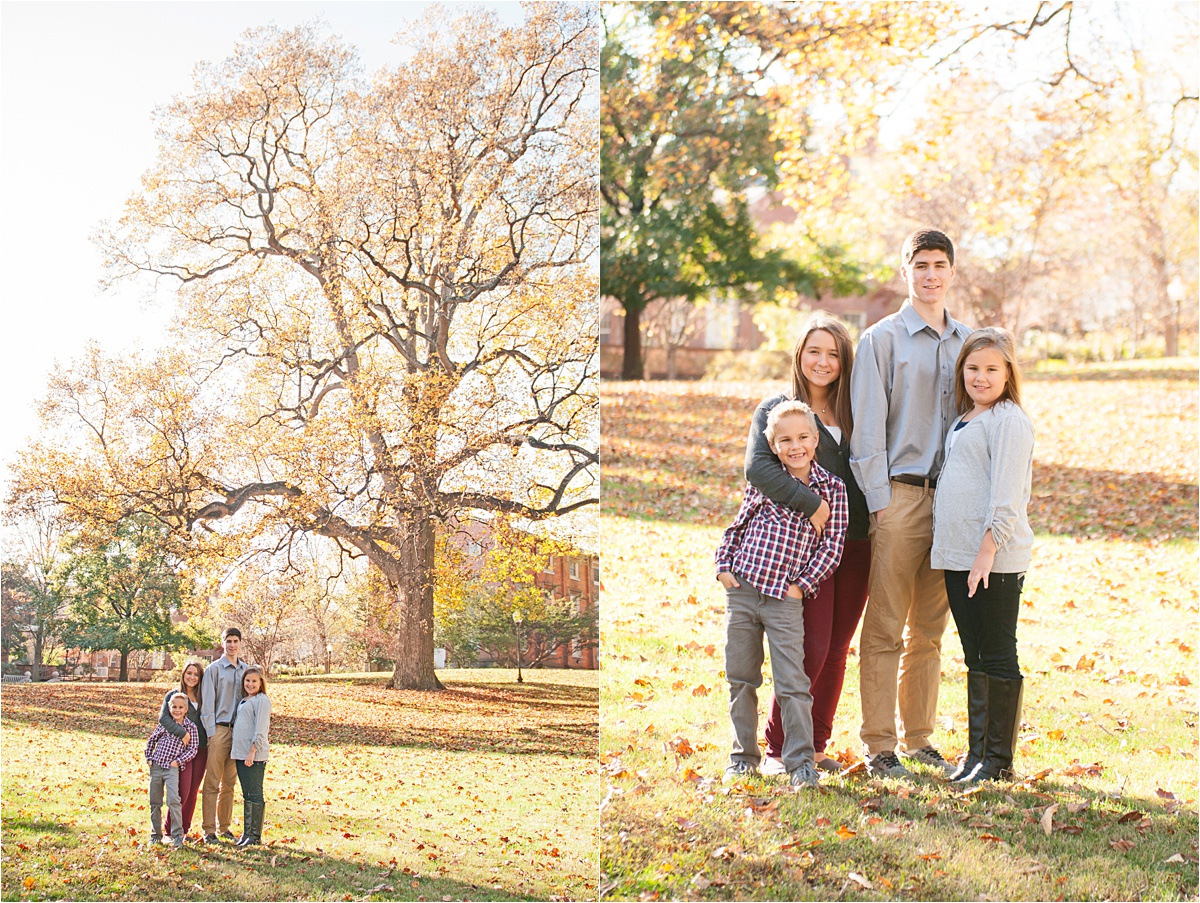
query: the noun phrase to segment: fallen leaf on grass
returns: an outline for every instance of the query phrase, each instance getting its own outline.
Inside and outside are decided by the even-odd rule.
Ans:
[[[1117,824],[1125,824],[1132,821],[1138,821],[1144,818],[1144,813],[1139,811],[1129,811],[1120,816],[1117,820]]]
[[[691,882],[698,890],[707,890],[712,884],[712,882],[704,876],[700,874],[695,874],[691,880]]]
[[[1040,823],[1044,832],[1048,836],[1052,835],[1053,828],[1053,817],[1059,807],[1057,803],[1047,807],[1040,820]]]
[[[844,825],[840,825],[836,830],[837,836],[841,839],[845,840],[856,836],[857,832]]]
[[[1177,853],[1164,860],[1163,859],[1164,863],[1180,863],[1185,861],[1184,857],[1181,854]]]
[[[1058,729],[1049,730],[1046,735],[1048,739],[1055,741],[1060,741],[1065,739],[1066,737],[1065,731]]]
[[[1175,800],[1176,798],[1174,793],[1158,788],[1156,791],[1156,795],[1160,798],[1166,800]]]
[[[849,879],[862,887],[869,890],[875,888],[871,881],[861,874],[855,872],[851,872],[847,875]]]
[[[866,772],[866,766],[865,762],[860,761],[845,768],[840,772],[840,776],[845,777],[853,775],[861,774]]]
[[[940,853],[936,852],[926,854],[922,854],[918,857],[925,861],[934,861],[939,860],[942,858]]]
[[[694,687],[691,694],[695,697],[700,697],[708,695],[709,691],[709,688],[702,684]]]
[[[725,846],[721,846],[714,850],[710,857],[715,859],[730,860],[735,857],[735,853]]]
[[[1118,839],[1110,842],[1110,846],[1119,851],[1120,852],[1126,852],[1134,848],[1135,844],[1134,842],[1126,839]]]
[[[985,833],[979,836],[979,839],[990,842],[1004,843],[1005,841],[1000,837],[989,833]]]
[[[696,771],[692,767],[686,768],[681,776],[681,780],[686,781],[699,782],[703,780],[703,777]]]
[[[685,757],[692,755],[694,751],[693,747],[687,739],[681,736],[677,736],[663,745],[678,756]]]

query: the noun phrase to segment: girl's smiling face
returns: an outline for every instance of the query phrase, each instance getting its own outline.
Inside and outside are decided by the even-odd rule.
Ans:
[[[801,372],[811,385],[826,387],[836,382],[840,375],[841,365],[836,341],[830,333],[822,329],[815,329],[806,339],[800,356]]]
[[[255,695],[261,690],[261,679],[257,672],[250,671],[246,673],[243,680],[243,688],[246,695],[251,696]]]
[[[199,667],[193,663],[188,665],[183,672],[183,679],[186,686],[191,687],[196,687],[200,681],[200,674]]]
[[[1003,355],[995,346],[977,349],[968,356],[963,365],[964,387],[968,395],[977,407],[988,408],[997,402],[1003,394],[1008,380],[1008,367]]]

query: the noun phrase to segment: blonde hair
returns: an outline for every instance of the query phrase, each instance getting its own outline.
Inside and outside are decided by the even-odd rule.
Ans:
[[[846,438],[850,437],[853,427],[850,382],[854,356],[854,345],[846,326],[839,320],[824,311],[819,310],[814,312],[807,322],[794,348],[792,358],[792,398],[807,403],[811,403],[811,395],[807,378],[803,374],[801,364],[802,353],[806,343],[814,331],[824,331],[833,338],[838,354],[840,365],[840,372],[833,388],[832,406],[840,428]]]
[[[959,414],[967,413],[973,406],[973,402],[966,390],[963,374],[966,360],[972,353],[989,348],[995,348],[1005,360],[1007,368],[1005,387],[998,401],[1009,401],[1020,407],[1020,370],[1015,348],[1015,340],[1013,334],[1007,330],[999,327],[987,327],[974,331],[965,341],[955,365],[955,402]]]
[[[776,405],[769,413],[767,423],[764,434],[769,444],[773,448],[779,421],[786,416],[803,415],[808,417],[814,434],[820,435],[816,416],[811,407],[802,401],[792,400],[785,400]]]

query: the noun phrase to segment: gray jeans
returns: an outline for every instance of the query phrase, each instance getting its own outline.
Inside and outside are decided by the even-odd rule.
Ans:
[[[164,788],[169,811],[173,838],[183,840],[183,823],[181,799],[179,789],[179,767],[165,767],[150,763],[150,776],[149,799],[153,838],[161,838],[163,829],[161,808],[163,804]]]
[[[765,631],[770,647],[775,696],[780,705],[784,730],[783,763],[789,774],[805,762],[814,763],[812,704],[809,678],[804,670],[804,642],[803,601],[798,599],[779,599],[764,595],[737,573],[738,587],[727,589],[725,668],[730,688],[730,717],[733,729],[733,744],[730,763],[742,762],[757,766],[759,762],[757,689],[761,686],[764,660],[763,635]]]

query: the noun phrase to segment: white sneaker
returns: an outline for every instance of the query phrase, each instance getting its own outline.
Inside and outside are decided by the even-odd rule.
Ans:
[[[787,771],[784,765],[782,758],[776,757],[768,756],[764,758],[760,767],[760,774],[766,777],[781,777],[787,775]]]

